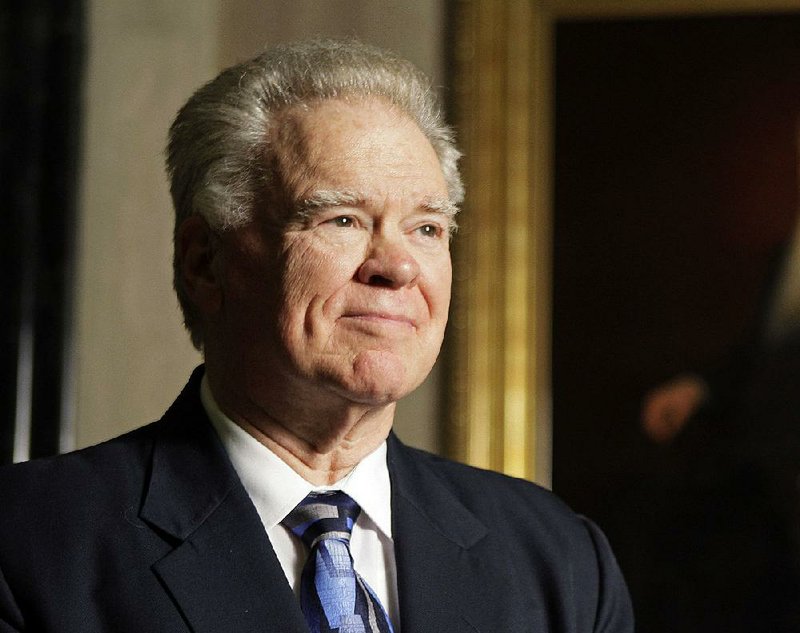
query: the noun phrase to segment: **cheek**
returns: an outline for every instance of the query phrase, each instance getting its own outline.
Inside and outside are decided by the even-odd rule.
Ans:
[[[355,267],[346,251],[310,241],[297,240],[286,248],[286,261],[282,292],[286,309],[294,315],[301,313],[305,315],[316,310],[321,309],[334,297],[339,289],[353,278]]]
[[[438,320],[447,319],[451,295],[452,274],[451,269],[451,263],[449,257],[442,261],[439,261],[430,268],[428,280],[426,296],[432,316]]]

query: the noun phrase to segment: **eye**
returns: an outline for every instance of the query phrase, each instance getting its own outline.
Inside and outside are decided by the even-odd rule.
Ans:
[[[327,221],[327,223],[331,224],[337,228],[354,228],[357,224],[355,218],[351,216],[337,216]]]
[[[425,224],[420,226],[416,229],[419,234],[425,237],[434,238],[440,237],[443,231],[441,227],[435,224]]]

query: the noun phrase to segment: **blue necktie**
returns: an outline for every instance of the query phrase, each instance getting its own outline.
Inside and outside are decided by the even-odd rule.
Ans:
[[[373,591],[354,569],[350,546],[352,528],[361,510],[357,503],[341,490],[310,494],[281,522],[306,544],[310,552],[302,572],[300,599],[302,610],[312,633],[394,633],[386,612]]]

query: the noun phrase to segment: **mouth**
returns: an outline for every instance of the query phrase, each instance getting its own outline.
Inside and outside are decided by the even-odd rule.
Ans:
[[[356,323],[360,323],[367,327],[371,326],[382,327],[395,327],[413,329],[417,327],[416,321],[410,317],[400,314],[370,311],[354,311],[343,314],[341,318]]]

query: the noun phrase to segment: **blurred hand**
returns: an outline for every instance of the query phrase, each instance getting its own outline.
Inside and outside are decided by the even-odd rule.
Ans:
[[[685,426],[688,421],[708,397],[708,388],[705,382],[700,377],[690,374],[681,374],[674,379],[657,387],[646,394],[643,400],[641,415],[642,429],[649,439],[656,443],[663,444],[670,442]]]

